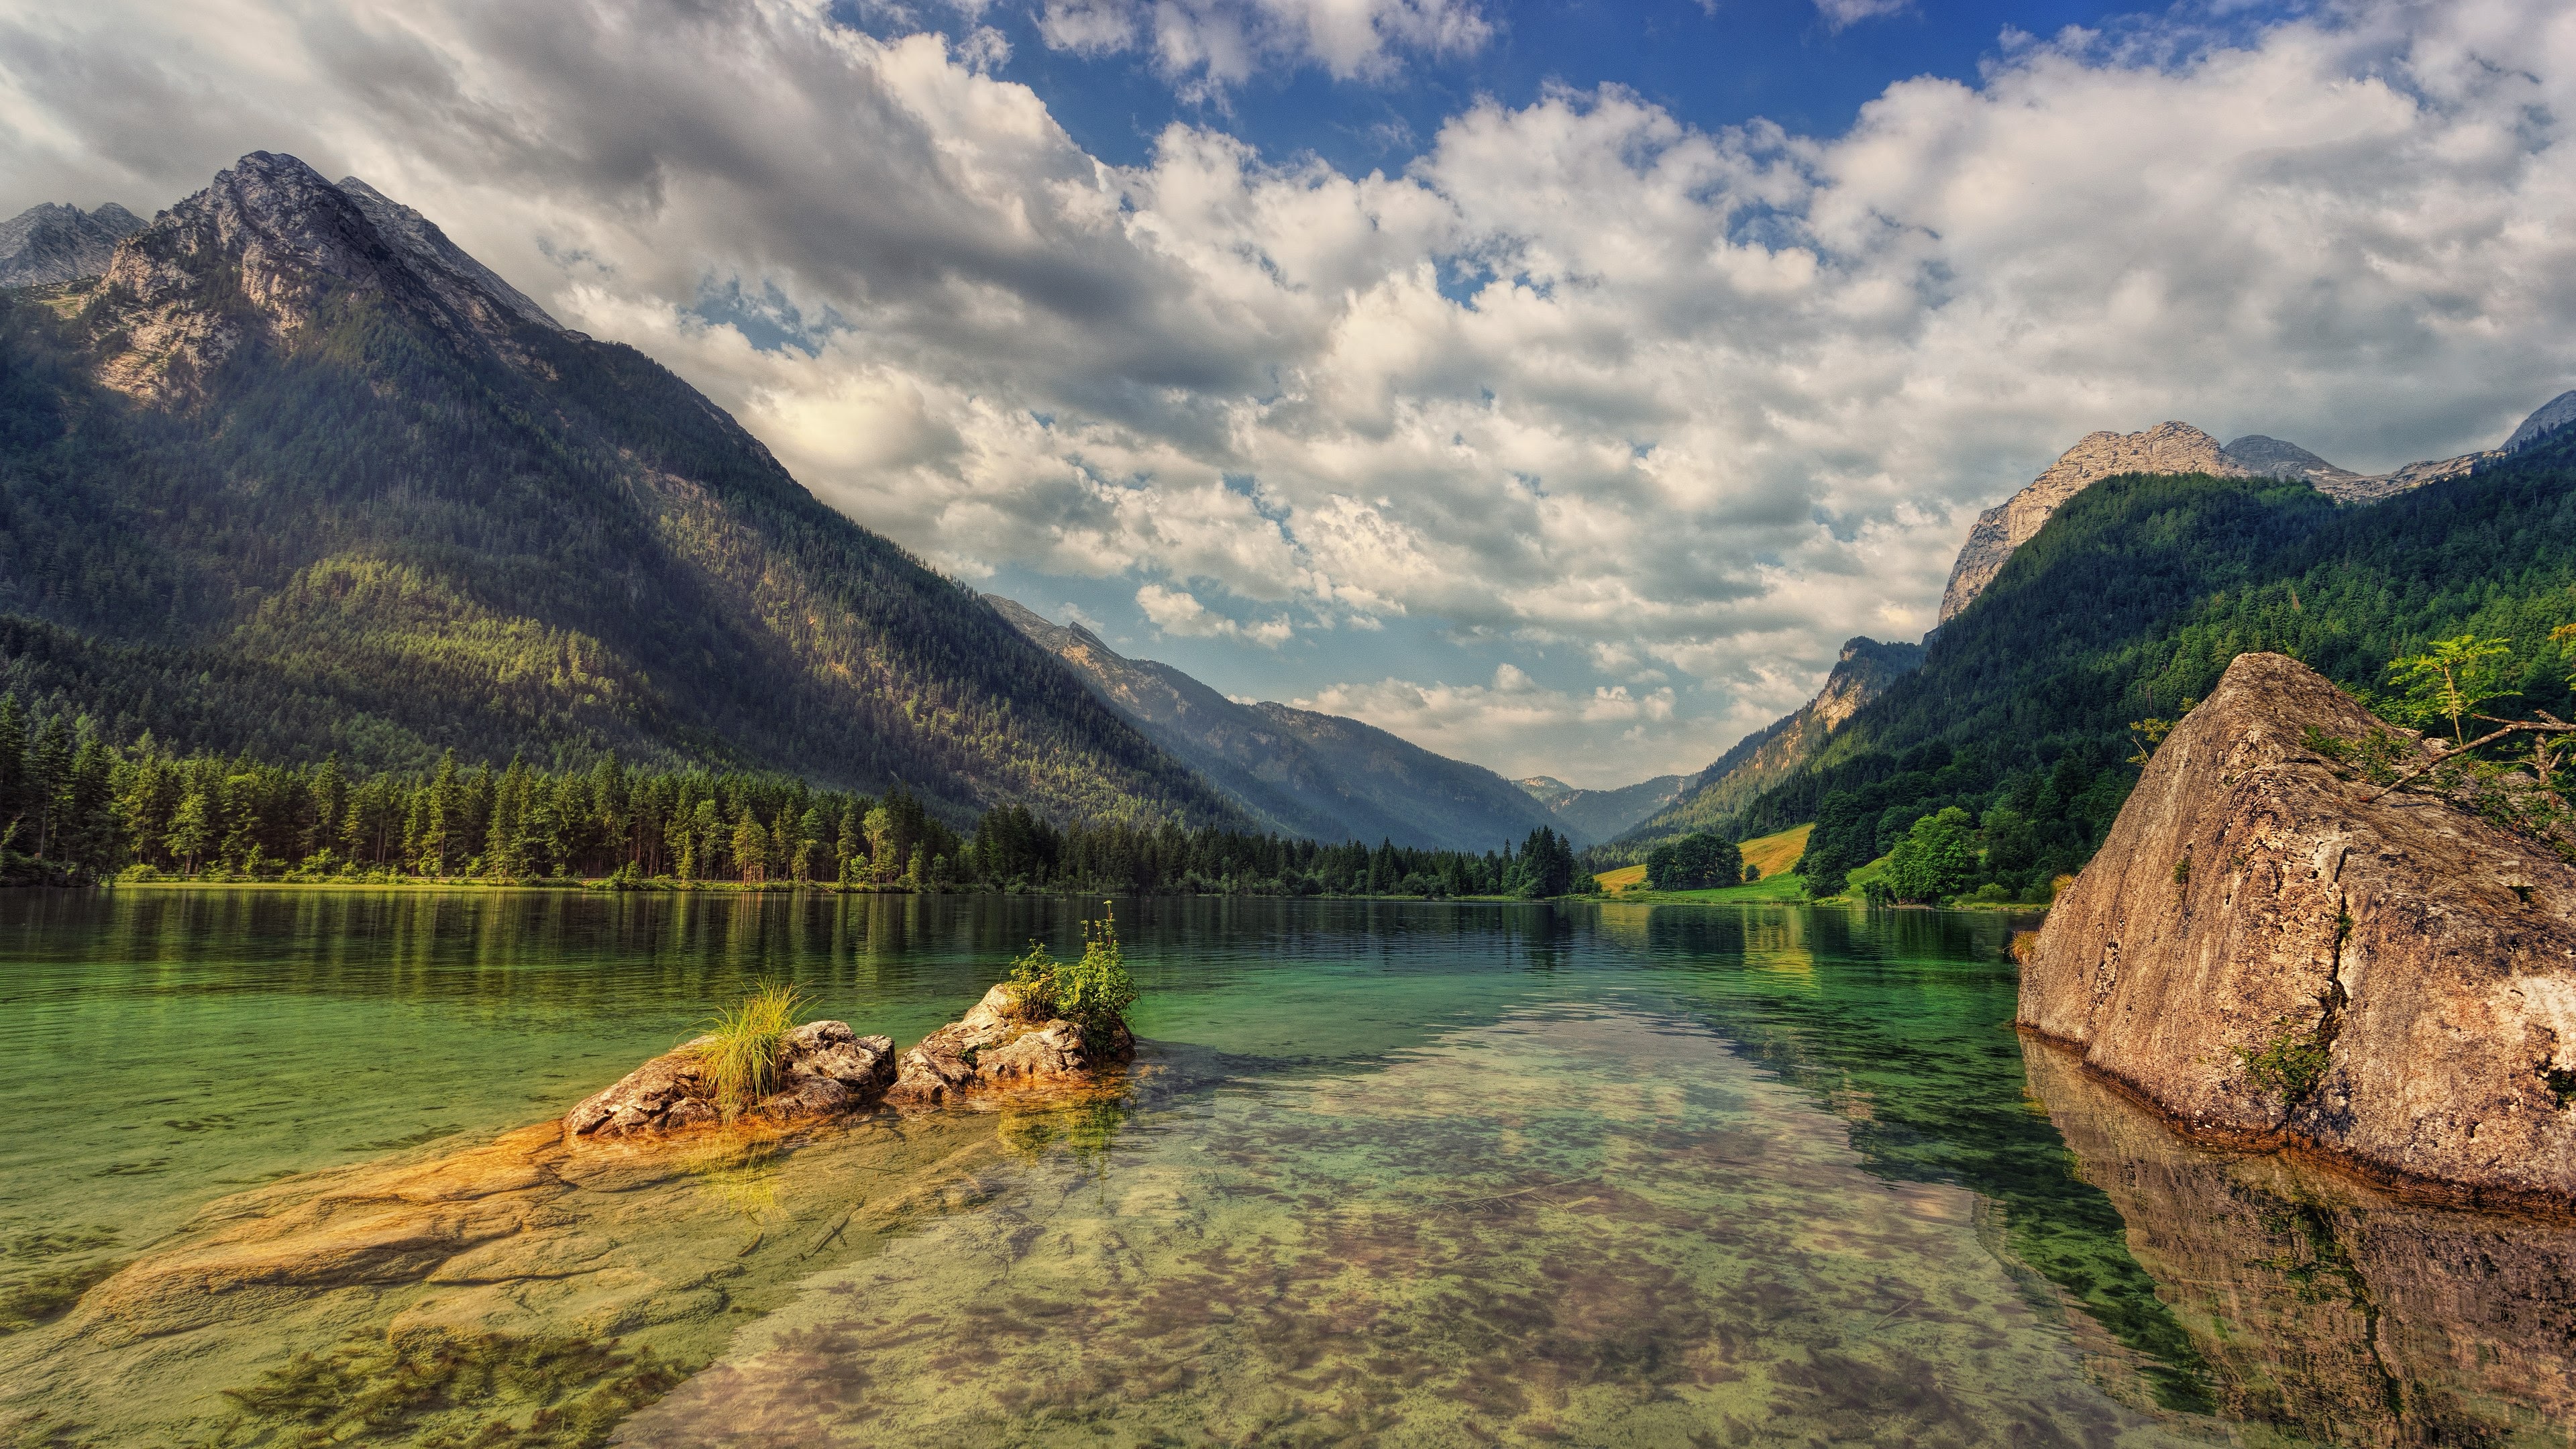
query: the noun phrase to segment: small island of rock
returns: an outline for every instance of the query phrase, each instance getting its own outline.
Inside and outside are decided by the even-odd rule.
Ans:
[[[2544,843],[2423,793],[2388,793],[2337,768],[2316,746],[2389,729],[2312,669],[2279,654],[2239,656],[2212,697],[2185,717],[2154,755],[2095,859],[2060,898],[2024,960],[2018,1019],[2193,1129],[2247,1141],[2305,1145],[2383,1181],[2438,1184],[2472,1200],[2564,1207],[2576,1204],[2576,871]],[[2406,731],[2391,731],[2419,759],[2427,749]]]

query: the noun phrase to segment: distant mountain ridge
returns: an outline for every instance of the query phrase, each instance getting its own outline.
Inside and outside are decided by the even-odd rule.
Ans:
[[[1616,839],[1619,853],[1638,856],[1656,843],[1700,830],[1726,831],[1752,802],[1817,756],[1840,725],[1921,664],[1925,647],[1914,643],[1885,643],[1857,636],[1845,643],[1824,684],[1808,704],[1741,740],[1692,779],[1674,801]]]
[[[1193,766],[1267,828],[1326,841],[1393,841],[1400,845],[1482,851],[1517,842],[1541,826],[1569,828],[1523,790],[1487,769],[1437,755],[1363,722],[1270,702],[1238,703],[1168,664],[1126,658],[1081,625],[1057,625],[1012,600],[988,594],[986,600],[1028,638],[1073,666],[1101,697],[1163,747]]]
[[[2059,507],[2091,484],[2119,474],[2204,474],[2220,477],[2270,477],[2303,482],[2341,503],[2373,503],[2501,461],[2560,432],[2576,419],[2576,390],[2570,390],[2534,411],[2500,448],[2447,459],[2411,463],[2384,475],[2358,475],[2288,441],[2252,433],[2223,446],[2196,427],[2173,420],[2127,436],[2102,430],[2085,436],[2014,496],[1979,515],[1957,557],[1940,605],[1936,624],[1946,624],[1984,592],[2016,549],[2035,535]]]
[[[142,229],[146,223],[127,209],[111,202],[85,213],[74,205],[40,204],[0,224],[0,287],[55,286],[104,273],[118,242]]]
[[[1606,790],[1577,788],[1548,776],[1536,776],[1513,782],[1551,811],[1557,819],[1583,838],[1598,841],[1610,840],[1677,800],[1695,777],[1677,774],[1656,777],[1636,784]]]
[[[299,762],[336,754],[357,768],[421,768],[447,750],[499,762],[518,752],[559,768],[615,751],[638,763],[791,772],[827,785],[909,789],[949,817],[1016,801],[1054,817],[1244,823],[1224,795],[1158,748],[977,598],[813,497],[723,410],[637,351],[567,332],[414,213],[354,180],[336,186],[293,157],[255,151],[117,245],[96,280],[0,304],[0,681],[46,709],[85,712],[108,736]]]

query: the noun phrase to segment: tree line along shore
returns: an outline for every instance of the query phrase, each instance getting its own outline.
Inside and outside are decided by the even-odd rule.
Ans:
[[[116,880],[317,884],[430,882],[955,890],[1545,898],[1591,890],[1567,839],[1543,827],[1518,844],[1481,853],[1307,840],[1162,820],[1051,821],[1022,805],[998,806],[961,831],[900,787],[875,797],[767,774],[629,769],[611,755],[577,771],[461,763],[451,751],[431,772],[352,774],[335,759],[308,766],[162,751],[150,736],[118,748],[66,710],[31,716],[14,695],[0,696],[0,878],[16,884],[74,885]]]

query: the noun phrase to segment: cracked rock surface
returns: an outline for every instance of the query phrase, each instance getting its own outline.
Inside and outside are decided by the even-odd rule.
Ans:
[[[2539,842],[2503,831],[2441,800],[2345,780],[2302,741],[2310,728],[2351,740],[2382,724],[2318,673],[2280,654],[2245,654],[2156,752],[2095,859],[2059,898],[2022,968],[2019,1023],[2079,1048],[2084,1064],[2125,1084],[2190,1128],[2242,1138],[2303,1143],[2379,1179],[2437,1183],[2481,1199],[2576,1207],[2576,870]],[[2322,1065],[2307,1085],[2268,1083],[2248,1060],[2287,1047]]]

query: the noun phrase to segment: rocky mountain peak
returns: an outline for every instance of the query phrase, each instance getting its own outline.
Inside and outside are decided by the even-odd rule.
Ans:
[[[542,307],[459,247],[417,210],[388,198],[361,179],[351,175],[338,181],[336,188],[349,197],[383,237],[410,256],[416,272],[460,312],[468,314],[495,302],[512,314],[550,330],[565,330]]]
[[[2501,451],[2508,453],[2519,451],[2543,441],[2576,423],[2576,389],[2561,394],[2530,414],[2506,441]]]
[[[2362,477],[2294,444],[2264,435],[2250,433],[2225,445],[2223,454],[2251,474],[2306,481],[2331,494],[2329,485],[2358,480]]]
[[[101,380],[133,396],[173,402],[194,395],[206,373],[255,336],[290,344],[312,321],[325,296],[354,293],[380,296],[396,312],[433,328],[459,344],[506,356],[516,355],[512,331],[524,321],[562,330],[542,310],[465,254],[419,214],[358,183],[355,192],[333,183],[292,155],[252,151],[120,245],[102,280],[103,329],[124,346],[101,370]]]
[[[75,205],[42,203],[0,224],[0,287],[55,286],[104,273],[117,243],[146,225],[128,209],[111,202],[85,213]]]
[[[2057,508],[2095,481],[2125,473],[2203,473],[2218,476],[2247,476],[2254,471],[2231,459],[2215,438],[2186,422],[2169,421],[2131,435],[2100,431],[2086,435],[2010,500],[1980,515],[1957,560],[1942,600],[1937,622],[1946,623],[1986,589],[2015,549],[2035,535]]]

